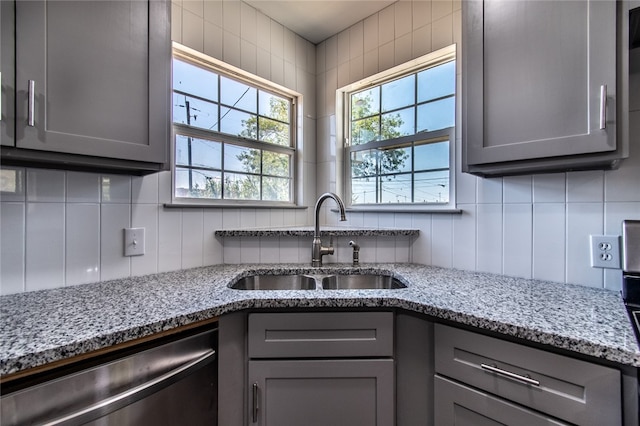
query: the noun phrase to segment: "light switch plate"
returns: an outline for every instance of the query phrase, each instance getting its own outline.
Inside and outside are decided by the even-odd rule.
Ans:
[[[124,256],[134,256],[143,255],[145,252],[145,228],[124,228]]]

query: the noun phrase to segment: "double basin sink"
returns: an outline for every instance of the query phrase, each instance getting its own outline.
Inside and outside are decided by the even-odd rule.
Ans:
[[[298,274],[288,275],[284,274],[282,275],[253,275],[242,278],[230,286],[232,289],[243,290],[315,290],[319,289],[330,290],[344,290],[383,289],[395,289],[406,288],[406,285],[401,282],[396,278],[388,274],[344,274],[314,275]]]

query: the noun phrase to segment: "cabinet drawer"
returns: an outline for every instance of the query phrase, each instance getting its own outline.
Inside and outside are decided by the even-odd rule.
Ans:
[[[579,360],[514,343],[438,324],[435,328],[435,372],[566,421],[582,425],[621,425],[621,378],[618,370]],[[527,377],[532,380],[527,384]]]
[[[484,425],[482,426],[501,425],[536,426],[563,425],[568,426],[568,424],[548,417],[543,414],[532,411],[481,391],[467,387],[444,378],[436,376],[434,381],[435,399],[434,408],[435,424],[440,425],[471,426]]]
[[[303,358],[375,356],[384,357],[393,355],[393,313],[389,312],[327,312],[323,313],[258,313],[250,314],[248,320],[248,350],[250,358]]]

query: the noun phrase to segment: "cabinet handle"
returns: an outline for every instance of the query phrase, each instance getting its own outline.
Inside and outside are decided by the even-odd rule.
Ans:
[[[0,121],[2,121],[2,103],[1,92],[2,78],[2,74],[0,71]]]
[[[602,130],[606,129],[606,117],[607,95],[607,85],[601,85],[600,90],[600,121],[599,128]]]
[[[524,376],[505,370],[498,368],[495,364],[491,365],[486,364],[482,363],[480,367],[484,370],[504,376],[514,380],[520,381],[527,384],[535,386],[540,386],[540,382],[533,379],[528,375]]]
[[[35,126],[34,110],[35,108],[35,80],[29,80],[28,83],[28,126],[33,127]]]
[[[252,390],[253,390],[252,395],[252,422],[255,423],[257,422],[258,410],[258,387],[257,383],[253,383]]]

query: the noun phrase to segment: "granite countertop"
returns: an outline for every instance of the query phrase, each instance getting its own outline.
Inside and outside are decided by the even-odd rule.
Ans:
[[[283,265],[219,265],[42,291],[0,296],[0,374],[5,375],[88,352],[235,311],[252,308],[400,308],[488,330],[630,366],[640,367],[640,352],[620,295],[610,291],[579,286],[411,264],[371,264],[354,268],[349,265],[333,265],[317,268],[299,264]],[[229,285],[246,275],[287,273],[328,274],[340,271],[354,273],[393,273],[408,288],[389,290],[345,290],[247,291],[230,289]]]
[[[258,228],[236,229],[216,230],[215,235],[221,237],[282,237],[291,236],[295,237],[302,236],[314,236],[314,226],[304,226],[306,227]],[[323,225],[320,231],[320,236],[413,236],[419,234],[419,229],[382,228],[352,227],[342,226],[331,226]]]

